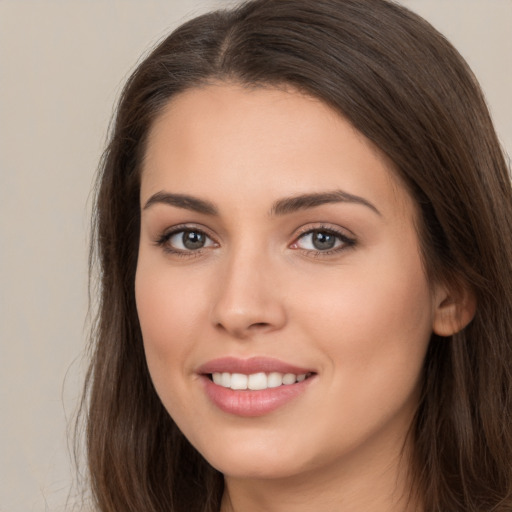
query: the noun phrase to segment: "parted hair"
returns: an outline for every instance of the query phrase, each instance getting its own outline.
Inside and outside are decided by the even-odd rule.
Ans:
[[[413,448],[410,463],[412,489],[428,512],[511,512],[512,506],[512,197],[509,169],[492,124],[481,89],[464,60],[446,39],[424,20],[399,5],[385,0],[253,0],[230,9],[204,14],[182,25],[156,46],[131,74],[121,95],[100,168],[96,190],[90,264],[98,284],[97,315],[91,335],[91,361],[84,390],[83,411],[89,479],[96,510],[103,512],[218,512],[223,489],[223,476],[208,464],[180,432],[156,395],[146,364],[134,293],[140,225],[140,174],[149,130],[170,99],[184,90],[213,83],[231,82],[247,87],[291,87],[319,99],[337,111],[384,154],[418,206],[417,228],[425,270],[431,282],[444,282],[457,289],[470,289],[477,302],[475,317],[465,329],[450,337],[432,336],[423,369],[421,398],[410,432]]]

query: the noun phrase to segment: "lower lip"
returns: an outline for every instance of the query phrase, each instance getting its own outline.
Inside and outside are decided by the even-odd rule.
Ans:
[[[233,390],[216,384],[207,377],[202,375],[201,381],[202,381],[207,395],[212,402],[221,410],[227,413],[244,417],[252,417],[261,416],[272,412],[288,403],[305,392],[310,383],[315,377],[310,377],[301,382],[289,385],[284,385],[274,388],[270,388],[263,390]]]

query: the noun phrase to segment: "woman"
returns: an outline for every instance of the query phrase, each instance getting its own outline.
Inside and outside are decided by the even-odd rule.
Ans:
[[[142,62],[124,88],[99,180],[95,229],[101,281],[101,301],[88,382],[88,459],[94,497],[100,511],[418,511],[508,511],[512,509],[512,306],[511,187],[507,168],[477,82],[455,49],[427,23],[405,9],[383,0],[253,0],[236,9],[200,16],[177,29]]]

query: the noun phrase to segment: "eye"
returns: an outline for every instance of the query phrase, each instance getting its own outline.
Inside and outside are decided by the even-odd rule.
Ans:
[[[203,231],[196,229],[180,229],[164,234],[157,242],[158,245],[164,246],[167,251],[174,253],[187,253],[200,251],[202,249],[210,247],[215,247],[217,244],[207,235]]]
[[[309,251],[328,253],[342,250],[355,244],[355,240],[343,234],[332,229],[320,228],[309,230],[298,237],[291,247],[291,248]]]

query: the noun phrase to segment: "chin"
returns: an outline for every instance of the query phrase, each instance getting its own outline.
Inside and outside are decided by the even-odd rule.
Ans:
[[[273,439],[265,438],[265,434],[255,438],[240,439],[233,436],[226,435],[227,442],[210,441],[207,445],[199,446],[198,449],[205,459],[216,469],[228,477],[240,479],[286,479],[315,469],[314,457],[310,457],[305,446],[291,442],[288,436],[276,435]]]
[[[276,480],[289,478],[301,473],[301,466],[295,462],[284,460],[280,455],[265,457],[260,454],[259,458],[250,460],[244,457],[222,457],[221,460],[212,459],[208,462],[225,476],[234,479],[263,480]]]

